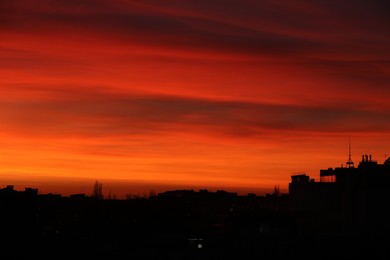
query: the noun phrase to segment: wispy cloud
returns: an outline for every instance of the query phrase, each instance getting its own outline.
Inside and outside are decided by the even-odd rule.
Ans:
[[[351,134],[363,136],[364,148],[374,145],[384,154],[388,153],[385,141],[389,133],[390,32],[388,19],[389,1],[337,1],[315,0],[289,1],[217,0],[213,1],[149,0],[140,1],[126,0],[1,0],[0,5],[0,130],[3,171],[24,172],[31,175],[41,172],[48,176],[54,171],[60,171],[63,176],[106,176],[107,172],[118,172],[116,177],[144,180],[209,182],[213,180],[221,184],[228,175],[230,184],[254,185],[289,178],[288,173],[300,171],[308,163],[312,169],[326,167],[342,139]],[[280,165],[280,155],[291,158]]]
[[[387,131],[390,125],[386,119],[390,111],[377,111],[372,109],[369,104],[359,104],[353,103],[311,106],[305,105],[281,105],[261,103],[230,101],[221,101],[172,96],[143,95],[106,93],[102,91],[96,91],[73,88],[69,89],[46,90],[48,98],[34,101],[4,101],[0,103],[1,108],[2,128],[25,134],[30,133],[47,136],[76,135],[90,136],[103,135],[125,135],[156,134],[167,131],[174,132],[183,132],[190,131],[208,135],[221,136],[236,136],[245,138],[272,132],[288,131],[295,132],[332,132]]]
[[[97,59],[108,59],[107,51],[111,54],[118,52],[124,57],[119,61],[118,53],[114,56],[117,64],[138,55],[148,56],[154,59],[165,57],[183,58],[182,64],[194,59],[204,60],[215,59],[220,60],[225,57],[253,62],[244,66],[258,66],[255,62],[263,62],[262,66],[286,66],[294,67],[323,80],[343,83],[334,88],[328,84],[331,91],[341,87],[356,84],[360,90],[369,85],[380,90],[380,94],[387,93],[390,67],[390,30],[386,11],[389,4],[385,1],[355,1],[352,6],[349,1],[300,1],[299,3],[266,1],[214,1],[210,2],[188,1],[102,1],[57,1],[45,0],[31,1],[25,0],[17,2],[6,0],[2,3],[2,22],[0,26],[4,33],[2,48],[3,58],[0,65],[9,69],[26,67],[52,71],[59,67],[54,73],[61,75],[61,71],[70,71],[75,75],[87,58],[96,65]],[[114,65],[108,62],[106,67]]]
[[[141,1],[60,1],[41,0],[37,1],[25,1],[16,3],[12,1],[3,1],[3,9],[8,10],[3,17],[3,29],[27,33],[37,31],[53,34],[72,33],[71,29],[75,29],[74,33],[84,32],[99,34],[120,39],[130,43],[135,41],[154,46],[164,46],[170,48],[182,48],[190,50],[207,50],[240,53],[251,55],[275,55],[280,56],[293,55],[295,59],[297,55],[319,55],[323,53],[329,55],[378,55],[388,50],[389,38],[387,18],[384,12],[388,4],[383,1],[355,1],[353,5],[344,1],[338,1],[336,5],[327,1],[302,1],[293,5],[289,1],[275,3],[271,1],[212,1],[214,3],[194,1]],[[376,51],[371,47],[375,46]]]

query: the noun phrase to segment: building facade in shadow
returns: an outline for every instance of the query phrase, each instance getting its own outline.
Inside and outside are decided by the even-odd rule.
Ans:
[[[302,225],[304,231],[311,232],[330,232],[344,234],[372,234],[376,235],[385,234],[390,234],[390,215],[389,211],[390,193],[390,158],[388,158],[381,164],[373,160],[371,155],[363,155],[361,160],[356,168],[351,159],[347,161],[346,167],[340,167],[324,169],[320,169],[320,181],[316,181],[305,174],[293,175],[289,184],[289,210]]]

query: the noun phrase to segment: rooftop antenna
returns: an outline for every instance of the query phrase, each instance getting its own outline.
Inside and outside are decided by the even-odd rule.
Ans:
[[[346,163],[348,168],[353,168],[354,166],[354,164],[351,158],[351,145],[350,136],[349,139],[349,157],[347,162]]]

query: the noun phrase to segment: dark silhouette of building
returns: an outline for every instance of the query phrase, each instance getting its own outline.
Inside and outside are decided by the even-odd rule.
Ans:
[[[390,234],[390,204],[390,158],[386,159],[383,164],[373,160],[371,155],[363,155],[359,165],[355,168],[350,155],[346,167],[340,167],[324,169],[320,169],[320,182],[315,181],[305,174],[293,175],[289,184],[289,206],[290,211],[302,225],[303,229],[308,232],[328,232],[344,234]]]
[[[282,194],[277,185],[272,193],[261,196],[250,194],[244,196],[222,190],[172,190],[146,197],[136,196],[121,200],[82,194],[75,194],[65,197],[58,194],[39,194],[37,189],[29,188],[17,192],[11,184],[0,190],[0,225],[2,244],[2,258],[7,259],[72,259],[76,258],[97,259],[286,259],[356,259],[360,258],[389,259],[390,251],[387,246],[390,236],[388,205],[389,200],[390,158],[381,165],[365,154],[356,168],[349,156],[347,167],[331,168],[320,171],[320,181],[316,181],[305,174],[292,175],[288,194]]]

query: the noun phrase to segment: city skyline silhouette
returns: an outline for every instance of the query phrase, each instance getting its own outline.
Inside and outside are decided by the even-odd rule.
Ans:
[[[55,256],[60,259],[67,259],[74,256],[99,258],[110,257],[134,257],[138,259],[213,259],[217,258],[232,259],[239,257],[261,257],[265,259],[283,259],[287,257],[328,259],[338,257],[355,258],[359,256],[381,258],[390,256],[386,243],[390,237],[390,228],[388,204],[390,197],[388,185],[390,178],[390,157],[381,164],[369,155],[363,154],[360,162],[355,166],[351,165],[320,170],[320,182],[305,174],[292,175],[288,193],[282,193],[276,185],[273,192],[260,196],[253,194],[241,195],[223,190],[211,191],[206,189],[194,190],[171,190],[142,196],[135,194],[124,199],[118,199],[114,196],[103,196],[103,184],[97,181],[92,185],[90,194],[73,194],[67,197],[59,194],[39,194],[38,189],[28,187],[18,192],[11,184],[0,189],[0,226],[3,231],[2,236],[7,238],[5,256],[20,259],[37,256],[45,258]],[[28,247],[28,251],[17,251],[18,247]],[[333,247],[325,247],[329,241],[335,243]]]
[[[390,133],[390,66],[389,3],[381,0],[364,1],[286,0],[216,0],[212,1],[182,0],[157,1],[153,0],[0,0],[0,230],[5,244],[0,246],[7,259],[79,258],[138,259],[349,259],[364,258],[387,259],[390,225],[388,220]]]

